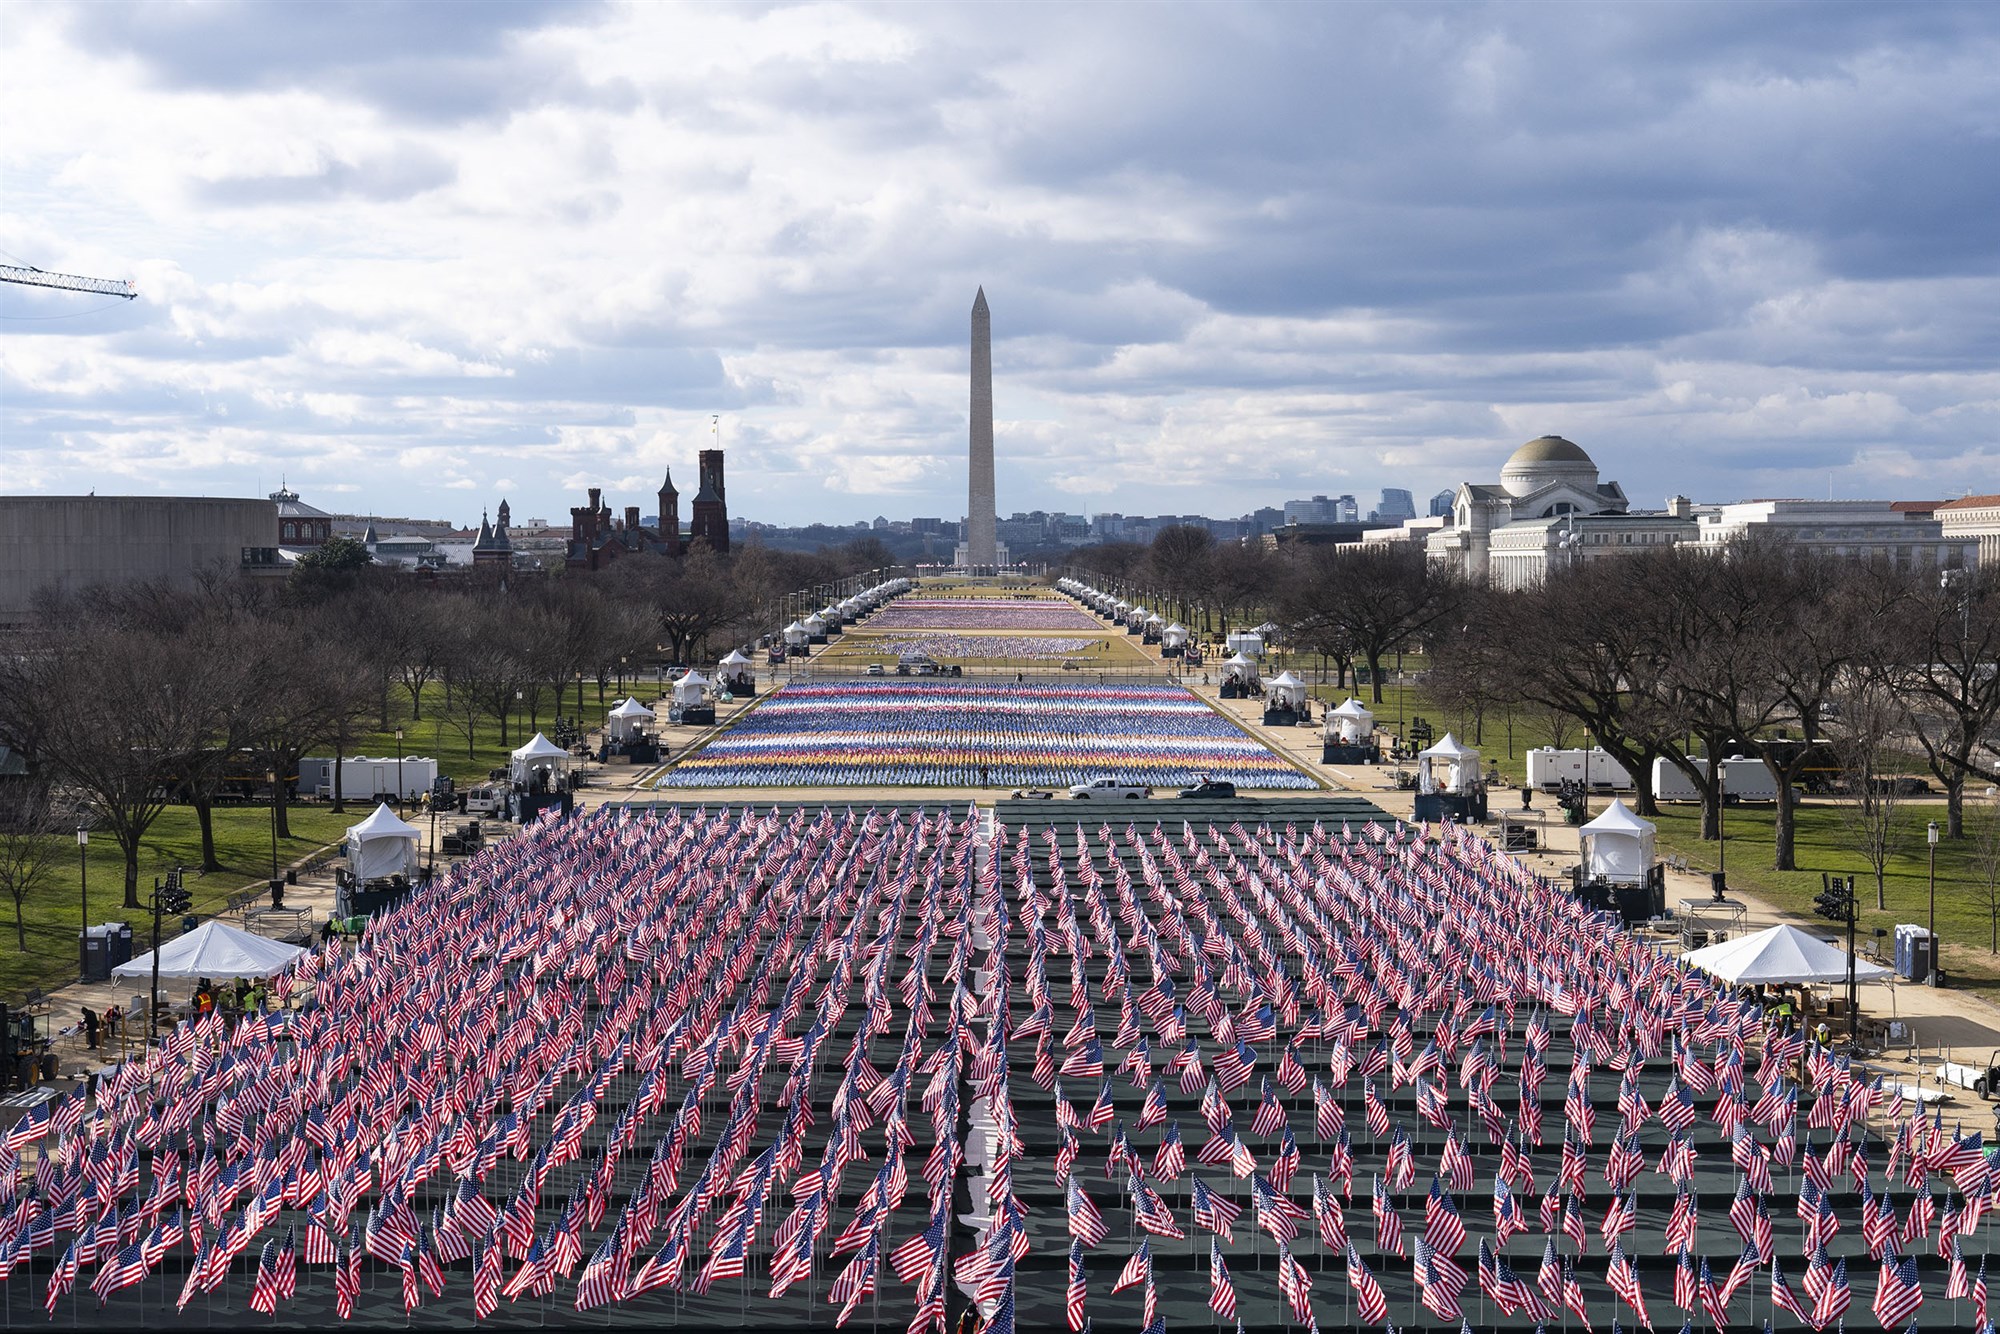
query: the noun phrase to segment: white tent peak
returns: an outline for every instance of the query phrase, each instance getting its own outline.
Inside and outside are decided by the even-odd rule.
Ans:
[[[1618,798],[1613,798],[1608,807],[1588,823],[1580,828],[1580,833],[1655,833],[1656,826],[1639,818]]]
[[[1420,757],[1431,757],[1449,759],[1478,758],[1478,752],[1460,743],[1452,732],[1447,732],[1444,737],[1435,744],[1420,753]]]
[[[1304,682],[1287,669],[1269,683],[1273,687],[1293,687],[1303,685]]]
[[[303,949],[240,930],[213,918],[158,950],[161,977],[194,978],[267,977],[282,971],[307,952]],[[149,952],[111,970],[119,977],[151,976],[154,954]]]
[[[540,759],[565,759],[569,755],[563,748],[548,740],[544,734],[538,731],[530,741],[512,752],[512,758],[518,761]]]
[[[610,711],[608,716],[614,718],[628,718],[653,717],[653,711],[638,702],[635,698],[629,697]]]
[[[1372,719],[1374,715],[1356,698],[1350,697],[1331,712],[1332,716],[1346,718]]]
[[[387,803],[379,803],[375,810],[364,820],[346,830],[349,838],[365,840],[388,837],[397,837],[418,839],[422,838],[422,831],[398,817]]]
[[[738,650],[732,649],[729,654],[719,660],[719,664],[723,666],[737,666],[748,665],[753,661]]]
[[[1780,924],[1761,931],[1683,954],[1682,961],[1717,977],[1728,984],[1748,986],[1845,981],[1849,955],[1808,932],[1791,924]],[[1894,971],[1856,958],[1854,965],[1856,981],[1876,982],[1891,978]]]

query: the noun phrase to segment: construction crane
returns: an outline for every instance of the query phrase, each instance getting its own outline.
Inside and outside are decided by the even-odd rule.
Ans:
[[[50,272],[29,266],[0,265],[0,281],[114,296],[126,299],[136,299],[136,284],[130,280],[108,280]]]

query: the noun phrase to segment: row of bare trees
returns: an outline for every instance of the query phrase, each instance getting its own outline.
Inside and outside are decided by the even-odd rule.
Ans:
[[[1387,657],[1416,648],[1428,655],[1427,695],[1480,724],[1490,711],[1532,715],[1557,739],[1584,732],[1633,774],[1642,811],[1653,811],[1652,761],[1665,758],[1702,794],[1704,837],[1718,836],[1722,774],[1706,757],[1738,755],[1765,760],[1778,778],[1775,867],[1796,868],[1795,786],[1831,746],[1849,772],[1854,839],[1880,873],[1894,851],[1898,766],[1915,763],[1947,794],[1946,836],[1962,838],[1967,782],[2000,782],[2000,755],[1989,744],[2000,706],[2000,572],[1854,562],[1760,535],[1720,552],[1666,546],[1565,564],[1538,586],[1510,592],[1467,583],[1408,543],[1366,548],[1218,546],[1202,528],[1166,529],[1150,546],[1110,545],[1073,554],[1070,570],[1158,602],[1191,625],[1278,623],[1290,648],[1323,655],[1342,681],[1364,664],[1379,702]]]
[[[1642,811],[1653,809],[1652,761],[1664,758],[1702,793],[1704,837],[1716,837],[1722,795],[1720,767],[1701,760],[1738,754],[1765,761],[1778,777],[1775,868],[1796,868],[1794,794],[1804,766],[1832,747],[1849,770],[1853,817],[1871,825],[1858,836],[1879,872],[1889,858],[1898,761],[1915,756],[1946,795],[1948,836],[1962,838],[1966,783],[2000,780],[2000,758],[1986,742],[2000,712],[2000,685],[1992,666],[2000,652],[2000,582],[1993,573],[1864,563],[1830,557],[1773,538],[1735,542],[1719,555],[1678,546],[1561,567],[1538,587],[1515,591],[1465,589],[1451,625],[1431,637],[1431,691],[1461,705],[1480,698],[1572,718],[1633,775]]]
[[[638,554],[597,573],[516,574],[503,584],[487,579],[425,579],[338,562],[316,562],[280,586],[217,575],[188,588],[144,584],[47,596],[31,624],[0,657],[0,741],[27,758],[33,778],[0,812],[0,885],[20,904],[52,862],[54,842],[80,817],[111,838],[122,852],[124,906],[138,909],[142,842],[169,803],[187,802],[198,815],[203,869],[219,869],[211,813],[225,790],[249,773],[293,776],[307,753],[351,754],[363,738],[423,720],[455,731],[475,757],[479,733],[493,723],[503,744],[551,714],[584,712],[584,691],[661,662],[699,660],[769,631],[786,593],[856,574],[882,553],[864,548],[799,555],[750,548],[727,558],[700,550],[678,561]],[[286,784],[269,785],[277,834],[289,837]]]

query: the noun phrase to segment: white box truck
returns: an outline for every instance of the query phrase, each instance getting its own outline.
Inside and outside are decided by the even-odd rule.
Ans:
[[[1775,802],[1778,794],[1777,777],[1769,765],[1759,758],[1724,759],[1721,768],[1724,800],[1731,802]],[[1693,780],[1678,767],[1663,757],[1654,760],[1653,781],[1656,800],[1676,802],[1698,802],[1702,795]],[[1704,758],[1693,761],[1696,768],[1706,775],[1709,766]]]
[[[1527,784],[1544,792],[1556,792],[1564,780],[1579,782],[1592,792],[1629,792],[1635,789],[1628,771],[1602,748],[1580,749],[1560,749],[1545,747],[1532,750],[1527,755]]]
[[[1674,802],[1699,802],[1702,794],[1693,780],[1677,766],[1663,756],[1653,761],[1652,780],[1656,800]],[[1693,763],[1704,776],[1707,772],[1707,760],[1696,759]]]
[[[1745,757],[1722,760],[1721,769],[1725,798],[1740,802],[1776,802],[1778,795],[1778,778],[1767,762],[1761,759]]]

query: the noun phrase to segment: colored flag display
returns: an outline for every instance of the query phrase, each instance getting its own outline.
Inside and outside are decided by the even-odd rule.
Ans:
[[[1188,691],[1175,686],[882,679],[787,684],[716,739],[666,772],[662,788],[880,786],[993,786],[1063,788],[1099,775],[1151,786],[1186,786],[1204,774],[1245,788],[1310,790],[1318,784]]]
[[[1877,1324],[1985,1319],[1985,1222],[1996,1190],[1979,1135],[1894,1100],[1842,1056],[1768,1028],[1764,1016],[1464,832],[1107,820],[981,826],[977,811],[659,807],[544,820],[376,918],[359,949],[323,945],[277,981],[278,1015],[180,1024],[157,1050],[21,1125],[0,1152],[0,1277],[55,1314],[124,1327],[168,1300],[207,1323],[362,1321],[448,1327],[475,1315],[737,1328],[827,1323],[943,1332],[975,1305],[989,1328],[1523,1328],[1543,1323],[1831,1326],[1864,1306]]]

